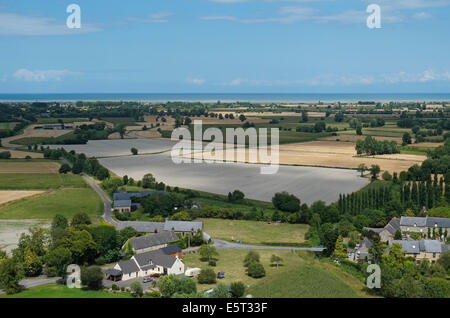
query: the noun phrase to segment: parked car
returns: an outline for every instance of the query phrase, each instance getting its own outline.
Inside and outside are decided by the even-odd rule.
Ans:
[[[150,283],[154,280],[150,277],[144,277],[143,279],[143,283]]]
[[[218,279],[222,279],[225,278],[225,273],[223,272],[218,272],[217,277]]]
[[[156,273],[153,274],[149,276],[152,278],[159,278],[161,275],[162,274]]]

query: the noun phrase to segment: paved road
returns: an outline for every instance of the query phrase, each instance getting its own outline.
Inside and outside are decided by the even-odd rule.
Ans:
[[[252,245],[233,243],[221,240],[215,239],[214,240],[214,246],[219,250],[223,250],[244,249],[248,249],[271,250],[299,250],[319,252],[323,251],[326,248],[320,247],[303,248],[295,247],[272,246],[262,246]]]
[[[107,195],[105,193],[95,182],[91,177],[84,173],[81,173],[81,175],[88,183],[98,194],[101,198],[104,204],[104,212],[103,217],[106,222],[114,226],[118,226],[118,222],[113,219],[111,209],[112,209],[111,205],[111,201]],[[64,158],[61,157],[60,160],[67,164],[71,167],[74,165]]]
[[[62,277],[53,277],[49,278],[45,276],[39,276],[39,277],[24,279],[19,281],[19,283],[23,288],[27,289],[29,288],[38,286],[57,282]],[[4,290],[0,290],[0,294],[4,293]]]
[[[100,196],[104,204],[104,212],[103,217],[106,222],[114,226],[118,226],[118,222],[113,219],[111,209],[112,209],[111,205],[111,201],[101,188],[97,185],[93,179],[84,173],[80,173],[84,178],[90,185]]]

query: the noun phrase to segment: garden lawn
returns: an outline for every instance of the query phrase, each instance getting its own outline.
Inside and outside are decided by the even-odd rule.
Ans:
[[[75,288],[68,288],[67,286],[59,284],[49,284],[30,288],[17,294],[8,295],[4,294],[0,294],[0,298],[132,298],[131,293],[112,293],[104,291],[96,291],[86,290]]]
[[[102,214],[103,208],[103,203],[93,189],[89,188],[66,188],[15,201],[0,207],[0,219],[52,219],[57,213],[68,218],[73,217],[76,213],[85,212],[93,219],[97,216]]]
[[[243,264],[244,259],[249,250],[220,250],[216,267],[210,267],[216,272],[223,271],[226,277],[218,281],[228,286],[233,282],[240,281],[249,286],[245,294],[251,294],[255,297],[273,298],[277,297],[284,298],[301,298],[312,297],[317,298],[328,297],[333,298],[356,297],[363,297],[368,296],[363,290],[365,286],[359,280],[333,265],[323,263],[318,260],[309,252],[305,252],[262,250],[256,251],[261,255],[261,260],[266,272],[266,277],[257,279],[247,276]],[[187,266],[204,268],[208,267],[206,262],[201,262],[199,254],[186,254],[183,260]],[[271,266],[270,259],[274,253],[283,259],[282,264],[279,268]],[[215,284],[198,284],[198,290],[206,290],[214,288]]]
[[[0,174],[0,190],[18,190],[51,189],[58,189],[62,187],[88,187],[83,178],[79,175],[67,174],[68,175],[60,174],[23,173],[21,174]]]
[[[204,222],[204,231],[216,239],[220,239],[229,241],[233,241],[239,240],[246,244],[261,245],[285,245],[289,246],[302,245],[305,241],[304,236],[310,226],[303,224],[276,223],[272,222],[270,223],[259,221],[231,220],[217,219],[198,219]]]

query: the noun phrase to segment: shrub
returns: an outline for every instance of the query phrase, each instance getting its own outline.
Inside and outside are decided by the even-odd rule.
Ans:
[[[216,261],[214,260],[210,260],[208,264],[210,266],[215,267],[216,265]]]
[[[230,291],[233,297],[238,298],[242,297],[244,294],[246,288],[243,282],[234,282],[232,283],[231,284],[231,289]]]
[[[113,284],[112,283],[111,289],[115,291],[117,291],[121,289],[117,286],[119,285]]]
[[[198,277],[198,283],[201,284],[211,284],[216,283],[216,277],[215,272],[211,269],[202,269],[199,274]]]
[[[135,297],[141,297],[143,294],[143,288],[140,282],[138,281],[133,281],[130,286],[132,295]]]
[[[249,267],[250,264],[255,262],[258,263],[260,259],[260,254],[254,251],[249,251],[244,260],[244,265],[245,267]]]
[[[390,181],[392,180],[392,176],[391,175],[388,171],[385,171],[382,175],[382,179],[385,181]]]
[[[0,152],[0,159],[10,159],[11,157],[11,153],[8,151],[4,151],[6,152]]]
[[[103,273],[100,267],[96,266],[92,266],[88,267],[82,268],[81,273],[81,280],[82,284],[86,286],[88,290],[89,289],[94,290],[98,290],[102,289]]]
[[[265,276],[265,270],[262,264],[258,262],[254,262],[249,265],[247,270],[248,276],[255,278],[260,278]]]

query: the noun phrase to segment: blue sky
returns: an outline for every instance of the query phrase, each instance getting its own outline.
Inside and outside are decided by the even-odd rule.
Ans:
[[[450,0],[150,0],[119,1],[115,0],[48,0],[44,1],[0,0],[0,93],[85,93],[94,92],[189,93],[239,92],[266,93],[334,93],[450,92],[450,43],[448,39],[450,27]],[[81,29],[75,30],[66,28],[66,7],[73,2],[81,7]],[[371,3],[381,6],[381,29],[368,29],[366,7]]]

